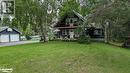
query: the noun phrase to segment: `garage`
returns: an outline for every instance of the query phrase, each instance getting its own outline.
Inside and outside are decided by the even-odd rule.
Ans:
[[[10,37],[11,42],[19,41],[19,34],[11,34]]]
[[[1,44],[3,42],[15,42],[20,41],[20,34],[21,34],[18,30],[11,28],[7,27],[4,27],[0,28],[0,40]]]
[[[0,42],[9,42],[9,35],[7,34],[3,34],[0,36],[1,40],[0,38],[1,41]]]

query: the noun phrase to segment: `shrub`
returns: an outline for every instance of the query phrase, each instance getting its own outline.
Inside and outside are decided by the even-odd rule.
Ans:
[[[29,36],[27,35],[25,36],[27,40],[31,40],[32,38]]]
[[[127,38],[123,44],[122,47],[126,48],[130,48],[130,38]]]
[[[78,39],[78,43],[85,44],[89,44],[90,42],[90,36],[86,35],[80,35]]]

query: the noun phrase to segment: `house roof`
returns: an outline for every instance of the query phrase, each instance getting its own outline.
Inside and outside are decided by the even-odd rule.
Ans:
[[[10,28],[7,26],[3,27],[0,27],[0,33],[1,33],[6,30],[8,29],[12,29],[20,34],[22,33],[16,29],[12,28]]]
[[[83,21],[84,23],[85,19],[80,13],[79,13],[74,10],[72,10],[73,14]],[[63,23],[61,22],[65,20],[64,19],[68,16],[68,13],[67,13],[62,17],[64,18],[61,18],[54,24],[53,25],[54,28],[58,23]]]
[[[74,14],[78,16],[78,17],[84,21],[85,20],[83,16],[79,13],[74,10],[73,9]]]
[[[104,27],[100,24],[96,23],[89,23],[91,24],[87,25],[87,27],[93,27],[98,28],[102,28]]]
[[[79,18],[84,21],[85,20],[83,16],[79,13],[74,10],[71,11]],[[68,15],[68,13],[67,13],[64,15]]]

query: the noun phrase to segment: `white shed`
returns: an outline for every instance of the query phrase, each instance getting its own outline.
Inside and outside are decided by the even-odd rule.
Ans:
[[[18,30],[11,28],[7,27],[4,27],[0,28],[0,40],[1,44],[3,42],[13,42],[20,41],[20,34],[21,34]]]

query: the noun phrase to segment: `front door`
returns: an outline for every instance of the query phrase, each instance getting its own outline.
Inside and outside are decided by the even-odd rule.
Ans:
[[[71,29],[70,32],[70,39],[74,39],[74,30]]]

